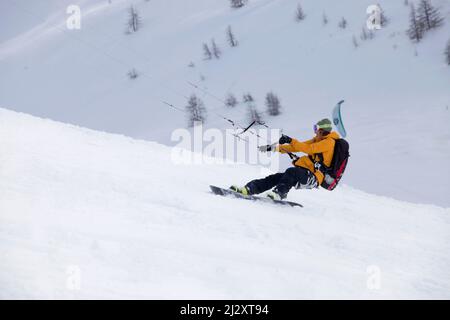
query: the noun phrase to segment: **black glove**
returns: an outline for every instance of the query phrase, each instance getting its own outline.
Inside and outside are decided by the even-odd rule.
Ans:
[[[290,136],[282,135],[279,140],[279,144],[287,144],[291,143],[292,139],[293,138],[288,137]]]
[[[259,146],[258,149],[260,152],[268,152],[272,151],[273,145],[262,145],[264,146]]]

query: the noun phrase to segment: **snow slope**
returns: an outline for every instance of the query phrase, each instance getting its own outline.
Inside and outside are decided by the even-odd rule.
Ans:
[[[171,160],[171,148],[162,145],[37,118],[0,108],[0,298],[190,298],[256,299],[303,298],[450,298],[450,209],[427,205],[418,205],[369,194],[345,185],[332,192],[320,190],[291,192],[290,199],[305,204],[303,209],[277,206],[215,196],[208,192],[209,183],[224,186],[261,176],[260,167],[241,164],[175,165]],[[374,269],[380,276],[379,287],[372,282]]]
[[[103,131],[112,132],[172,145],[170,138],[172,131],[186,126],[185,115],[164,105],[164,100],[183,108],[189,95],[196,92],[204,101],[208,110],[207,127],[229,128],[229,124],[215,114],[225,115],[243,124],[247,124],[245,106],[241,104],[233,110],[226,109],[219,100],[229,91],[241,97],[244,92],[252,92],[261,111],[266,92],[273,90],[280,96],[284,113],[277,118],[265,117],[266,122],[273,128],[283,128],[284,132],[300,139],[310,139],[312,124],[324,117],[328,117],[334,104],[342,98],[347,99],[343,111],[351,145],[352,159],[345,181],[353,186],[366,191],[418,203],[431,203],[449,207],[450,171],[444,164],[450,162],[450,76],[443,55],[444,47],[450,37],[450,2],[446,0],[432,0],[445,18],[445,26],[428,34],[420,44],[414,44],[404,35],[408,25],[409,8],[401,1],[378,0],[391,22],[376,34],[375,40],[361,42],[356,50],[352,44],[352,36],[358,38],[366,19],[366,8],[373,0],[301,0],[307,18],[300,24],[293,19],[298,0],[251,0],[243,9],[231,10],[226,0],[112,0],[110,5],[106,0],[35,1],[3,0],[0,6],[0,107],[11,109]],[[66,5],[80,3],[82,14],[82,30],[70,31],[65,29]],[[135,4],[142,18],[143,26],[136,34],[124,35],[128,6]],[[214,37],[224,53],[220,61],[203,61],[202,44]],[[228,25],[232,26],[241,46],[235,49],[228,48],[225,41],[225,31]],[[132,67],[142,74],[137,80],[131,81],[125,76]],[[338,29],[337,24],[342,15],[348,20],[348,29]],[[189,85],[188,80],[206,89],[211,94],[205,94]],[[322,27],[322,14],[326,12],[330,23]],[[196,68],[187,67],[192,60]],[[283,168],[290,164],[286,158]]]

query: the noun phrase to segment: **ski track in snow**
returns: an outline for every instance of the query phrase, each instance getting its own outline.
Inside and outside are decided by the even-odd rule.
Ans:
[[[226,186],[260,176],[260,167],[244,165],[175,165],[171,160],[171,148],[159,144],[91,130],[0,109],[0,298],[47,298],[79,299],[83,298],[234,299],[365,298],[450,299],[450,209],[429,205],[412,204],[369,194],[345,185],[332,192],[321,190],[306,191],[292,190],[288,199],[304,204],[305,208],[292,208],[216,196],[209,192],[209,184]],[[381,272],[380,289],[372,290],[367,287],[369,266],[376,266]],[[71,290],[74,268],[79,272],[79,290]]]

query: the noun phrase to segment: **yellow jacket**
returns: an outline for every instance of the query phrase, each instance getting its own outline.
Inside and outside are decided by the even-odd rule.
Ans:
[[[316,142],[316,138],[307,141],[301,142],[293,138],[290,144],[277,145],[277,151],[282,153],[291,152],[293,153],[298,152],[302,152],[307,154],[309,156],[304,156],[299,158],[294,164],[296,166],[305,168],[311,171],[316,177],[320,185],[323,181],[324,177],[323,173],[319,170],[315,170],[313,161],[308,157],[311,156],[316,161],[320,161],[318,154],[322,153],[323,157],[323,164],[328,167],[330,166],[333,157],[335,142],[336,139],[340,139],[339,134],[333,131],[321,140]]]

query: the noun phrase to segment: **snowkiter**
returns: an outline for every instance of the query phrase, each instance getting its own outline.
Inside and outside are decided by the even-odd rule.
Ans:
[[[318,164],[330,167],[333,157],[336,140],[341,138],[337,132],[332,131],[332,122],[328,119],[324,119],[314,125],[315,137],[307,141],[301,142],[286,135],[282,135],[277,146],[267,145],[259,147],[260,152],[276,151],[284,153],[302,152],[308,154],[293,161],[293,167],[289,168],[283,173],[278,173],[270,175],[262,179],[252,180],[243,187],[231,186],[230,189],[236,192],[246,195],[258,194],[273,188],[273,190],[266,195],[273,200],[281,200],[286,198],[289,191],[292,187],[299,189],[309,189],[316,188],[321,185],[324,179],[324,173],[318,168]]]

